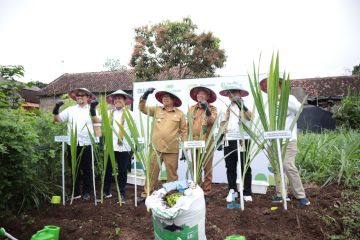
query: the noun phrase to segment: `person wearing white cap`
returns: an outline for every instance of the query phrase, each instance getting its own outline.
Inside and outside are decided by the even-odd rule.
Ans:
[[[119,124],[123,127],[126,133],[130,136],[130,132],[129,127],[125,119],[124,111],[127,106],[132,104],[133,100],[132,96],[121,90],[118,90],[113,93],[108,95],[106,98],[107,103],[113,107],[109,112],[109,116],[113,124],[115,132],[113,132],[113,146],[115,153],[115,157],[118,169],[118,175],[117,175],[121,196],[121,202],[125,204],[125,189],[127,181],[127,170],[128,166],[131,162],[131,158],[132,154],[130,144],[125,140],[123,132],[120,131]],[[113,179],[111,163],[108,160],[104,182],[104,188],[105,198],[112,198],[111,188],[111,184]],[[128,110],[129,114],[134,118],[134,115],[132,111]]]
[[[179,147],[179,138],[183,141],[187,140],[188,129],[187,127],[185,115],[178,107],[180,107],[182,103],[179,97],[174,93],[170,91],[158,91],[155,95],[156,98],[163,106],[146,106],[146,102],[149,94],[152,94],[155,90],[155,88],[148,88],[141,98],[139,104],[139,110],[143,113],[155,118],[154,123],[152,139],[152,143],[155,148],[151,158],[150,179],[147,179],[145,184],[144,191],[138,199],[139,202],[145,201],[148,186],[150,190],[149,194],[153,191],[158,179],[160,168],[157,159],[158,155],[160,158],[160,165],[164,162],[167,174],[167,181],[170,182],[178,180],[177,169],[178,169]]]
[[[59,109],[65,103],[62,101],[58,101],[53,110],[53,115],[56,122],[68,122],[68,135],[70,135],[72,126],[76,126],[78,143],[77,148],[78,153],[83,152],[81,156],[79,166],[81,171],[78,172],[75,182],[74,199],[78,199],[81,198],[80,185],[80,179],[82,176],[83,182],[83,190],[82,192],[84,200],[89,200],[92,189],[92,165],[91,146],[91,142],[89,134],[94,135],[91,116],[90,118],[89,111],[90,107],[89,104],[92,100],[97,99],[95,95],[85,88],[77,88],[70,91],[69,96],[78,104],[68,107],[60,113]],[[69,162],[71,160],[70,151],[70,142],[68,142],[68,147],[67,149]]]
[[[300,205],[305,206],[310,205],[310,201],[306,197],[306,196],[298,170],[295,164],[295,160],[297,152],[297,125],[296,122],[292,132],[292,136],[287,146],[285,156],[283,160],[283,167],[286,175],[289,181],[292,192],[295,197],[299,202]],[[301,109],[301,104],[296,98],[296,97],[290,94],[288,102],[288,110],[286,120],[285,129],[289,129],[297,113]],[[276,195],[273,200],[274,203],[281,203],[282,201],[281,193],[278,181],[275,181],[276,187]],[[267,94],[267,78],[265,78],[260,81],[260,87],[263,92]],[[278,90],[279,88],[279,95],[281,92],[282,80],[280,77],[279,82]],[[288,197],[287,200],[291,200]]]
[[[235,84],[219,92],[220,95],[228,97],[231,102],[226,111],[222,115],[220,119],[221,125],[223,127],[225,127],[225,133],[235,132],[238,133],[242,130],[241,129],[239,124],[240,118],[244,117],[245,119],[240,119],[243,121],[246,123],[250,121],[252,117],[251,111],[246,107],[242,98],[247,96],[250,94],[244,88],[239,85]],[[238,151],[237,144],[237,140],[230,140],[228,146],[224,146],[224,155],[231,154],[226,157],[225,160],[227,171],[227,176],[229,192],[226,201],[231,202],[234,196],[237,197],[239,196],[236,182],[237,178],[237,165],[239,161],[237,151]],[[249,166],[245,173],[243,195],[245,201],[252,201],[252,191],[251,186],[252,180],[251,167]],[[245,150],[241,153],[240,157],[242,172],[244,172],[244,166],[248,152],[249,147],[250,143],[249,140],[245,140],[245,146],[241,147]],[[242,116],[241,111],[245,112]],[[239,142],[242,144],[242,141]]]
[[[215,102],[217,98],[215,92],[208,88],[204,86],[198,86],[190,89],[190,97],[197,103],[189,108],[189,113],[193,120],[192,127],[193,140],[206,140],[210,137],[212,139],[209,143],[209,147],[213,144],[213,135],[210,135],[210,132],[216,120],[217,116],[217,108],[213,105],[211,103]],[[204,180],[202,183],[202,188],[204,192],[205,202],[208,203],[209,199],[209,195],[211,191],[212,181],[212,173],[213,153],[211,153],[205,161],[205,165],[203,165],[204,173]]]

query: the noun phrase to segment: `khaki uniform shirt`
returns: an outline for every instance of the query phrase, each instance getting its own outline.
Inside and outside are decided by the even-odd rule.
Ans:
[[[217,116],[217,109],[216,107],[212,105],[208,105],[208,106],[210,110],[211,114],[208,118],[205,113],[205,110],[198,104],[197,104],[193,106],[192,105],[189,111],[190,116],[193,118],[192,131],[194,141],[195,140],[206,140],[210,133],[212,127],[216,120]],[[201,133],[202,135],[202,139],[200,139]]]
[[[141,99],[139,105],[139,110],[145,114],[154,117],[154,122],[155,120],[153,131],[152,142],[156,150],[162,153],[179,153],[179,136],[183,142],[187,140],[188,130],[185,115],[182,111],[175,107],[169,111],[162,107],[146,106],[146,100]]]

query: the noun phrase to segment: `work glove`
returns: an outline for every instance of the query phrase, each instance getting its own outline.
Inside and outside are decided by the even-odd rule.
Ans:
[[[208,105],[207,101],[201,101],[200,103],[201,107],[205,110],[205,113],[207,117],[211,116],[211,112],[209,108],[208,109]]]
[[[90,104],[90,114],[92,117],[96,116],[96,107],[99,103],[97,99],[93,100],[92,100]]]
[[[183,151],[181,151],[181,154],[180,161],[184,161],[185,163],[186,159],[185,155]]]
[[[60,108],[64,103],[64,101],[62,100],[58,100],[60,101],[57,101],[53,109],[53,115],[57,115],[59,114],[59,110]]]
[[[223,143],[222,142],[224,138],[224,134],[221,134],[221,135],[217,142],[217,149],[218,151],[222,151],[223,149]]]
[[[236,96],[235,98],[235,102],[240,110],[242,110],[243,108],[244,112],[246,112],[248,111],[248,109],[245,105],[244,102],[240,97]]]
[[[155,88],[148,88],[144,93],[141,98],[145,100],[147,100],[149,94],[152,94],[155,90]]]

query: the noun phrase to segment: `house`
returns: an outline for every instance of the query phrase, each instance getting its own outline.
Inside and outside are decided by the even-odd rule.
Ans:
[[[330,110],[333,105],[339,103],[343,97],[353,93],[360,93],[360,75],[354,75],[352,76],[339,76],[331,77],[315,78],[299,79],[295,79],[291,81],[291,92],[301,100],[307,93],[308,95],[307,103],[313,105],[318,106],[325,109]]]
[[[34,87],[28,88],[23,88],[20,92],[21,97],[25,100],[24,101],[21,105],[24,109],[29,110],[34,109],[38,109],[40,104],[40,99],[39,94],[41,90],[41,89],[35,86]]]
[[[134,74],[132,70],[120,70],[118,71],[90,72],[84,73],[66,73],[57,78],[41,91],[40,104],[41,109],[51,110],[55,104],[56,100],[62,95],[67,93],[75,88],[86,88],[92,92],[96,95],[103,93],[110,93],[119,89],[121,89],[130,94],[132,94],[132,85],[134,77]]]

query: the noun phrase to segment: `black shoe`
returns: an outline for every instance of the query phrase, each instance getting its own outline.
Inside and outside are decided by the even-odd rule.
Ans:
[[[123,194],[121,194],[121,203],[124,204],[125,204],[125,195]]]
[[[146,198],[147,197],[137,197],[137,204],[141,204],[145,202]]]
[[[90,195],[86,193],[85,193],[83,197],[83,200],[86,201],[90,200]]]

